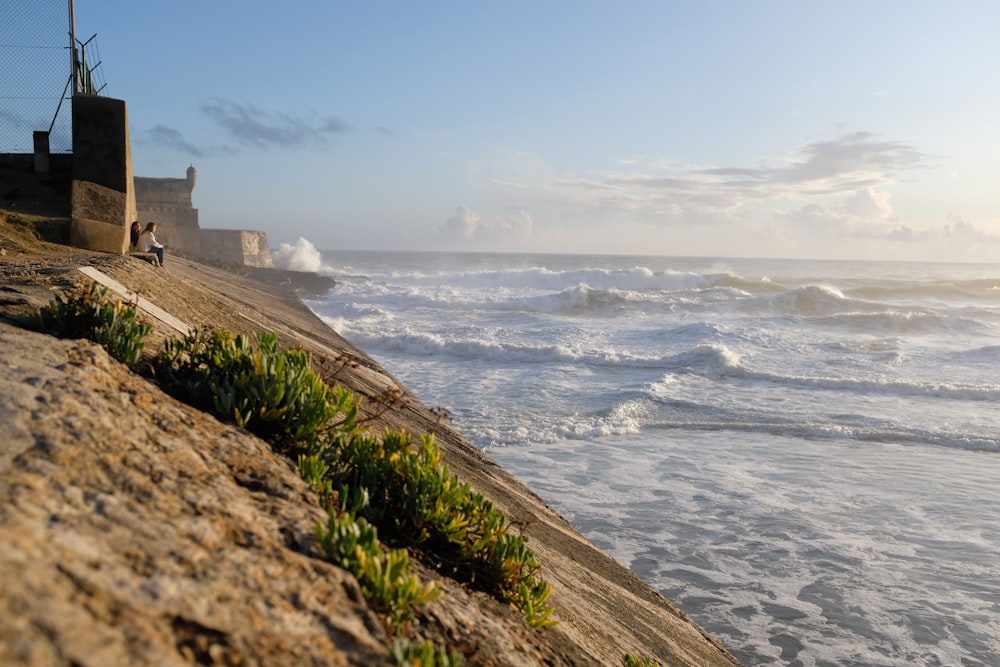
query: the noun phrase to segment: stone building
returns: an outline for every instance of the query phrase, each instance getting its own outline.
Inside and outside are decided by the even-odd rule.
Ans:
[[[187,169],[186,178],[151,178],[134,176],[133,180],[139,219],[144,227],[147,222],[157,223],[157,235],[166,244],[177,247],[181,247],[181,238],[190,233],[197,233],[200,229],[197,209],[193,207],[192,194],[196,184],[197,172],[193,165]]]
[[[133,177],[137,215],[143,227],[150,221],[157,224],[157,238],[169,248],[174,248],[197,259],[255,267],[272,267],[272,262],[266,234],[260,231],[217,229],[201,229],[199,222],[198,209],[193,207],[192,194],[197,182],[197,171],[192,164],[187,170],[185,178],[165,178]]]

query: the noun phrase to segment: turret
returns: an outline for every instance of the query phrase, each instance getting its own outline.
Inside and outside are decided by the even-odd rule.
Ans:
[[[196,185],[197,173],[196,169],[192,165],[188,167],[186,173],[187,183],[190,191],[193,191]]]

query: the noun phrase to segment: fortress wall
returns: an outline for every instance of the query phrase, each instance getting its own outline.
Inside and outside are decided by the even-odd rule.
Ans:
[[[198,210],[191,208],[185,210],[169,207],[146,206],[141,203],[138,208],[137,217],[143,227],[149,222],[154,222],[157,226],[156,236],[159,241],[167,245],[185,249],[197,249],[197,234],[200,230],[198,220]]]
[[[137,215],[143,227],[150,221],[157,224],[157,238],[166,245],[196,254],[198,247],[197,233],[200,229],[198,211],[192,204],[192,194],[196,180],[196,171],[192,165],[187,171],[187,178],[165,178],[133,177],[137,203]]]
[[[138,177],[134,178],[139,220],[143,226],[150,221],[157,224],[157,239],[166,246],[169,252],[171,248],[202,260],[255,267],[272,267],[272,261],[265,232],[243,230],[201,229],[198,210],[192,206],[192,193],[196,184],[197,172],[193,165],[188,167],[185,179]]]
[[[272,267],[272,260],[266,234],[261,231],[210,229],[200,231],[200,247],[198,253],[206,259],[230,263],[234,263],[246,266],[267,268]]]
[[[127,251],[129,240],[128,230],[137,213],[128,129],[127,105],[124,101],[100,96],[76,94],[72,101],[73,157],[72,211],[71,215],[70,240],[72,245],[88,249],[121,254]]]
[[[188,171],[188,179],[135,177],[134,181],[139,217],[142,223],[154,222],[158,225],[157,236],[169,241],[176,230],[199,230],[198,210],[193,207],[192,196],[195,180],[195,171],[192,165]]]
[[[188,207],[192,207],[192,190],[187,179],[137,177],[133,178],[137,199],[142,199],[145,203]]]

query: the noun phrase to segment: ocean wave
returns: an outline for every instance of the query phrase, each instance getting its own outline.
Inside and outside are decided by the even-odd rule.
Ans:
[[[817,318],[816,324],[834,329],[893,335],[925,332],[938,333],[949,331],[969,332],[974,329],[979,330],[983,327],[980,322],[952,316],[948,317],[931,312],[923,311],[896,312],[885,311],[866,313],[862,312],[842,313],[834,315],[827,315]]]
[[[885,338],[854,340],[842,340],[834,341],[829,344],[830,349],[855,354],[873,354],[894,353],[899,350],[903,343],[902,339],[896,336],[890,336]]]
[[[330,326],[354,344],[369,352],[376,351],[399,353],[414,357],[433,357],[515,363],[560,362],[577,362],[584,358],[582,354],[562,345],[536,345],[502,342],[485,338],[467,338],[447,337],[431,332],[402,327],[390,330],[360,326],[353,320],[345,318],[320,317]]]
[[[574,331],[572,337],[582,344],[546,343],[517,340],[506,330],[486,330],[479,328],[462,333],[452,329],[445,334],[414,327],[377,308],[355,307],[336,315],[325,314],[323,307],[314,310],[326,324],[353,343],[369,352],[389,352],[410,357],[437,357],[444,361],[451,359],[483,361],[506,364],[568,363],[602,368],[663,369],[690,370],[697,367],[703,375],[721,377],[728,367],[739,367],[737,355],[723,346],[701,345],[687,352],[666,355],[634,352],[610,346],[597,346],[584,331]],[[723,328],[703,321],[656,333],[660,337],[674,345],[687,342],[696,346],[696,341],[721,336]]]
[[[780,316],[813,319],[816,326],[883,334],[903,334],[921,332],[936,333],[953,331],[965,333],[986,331],[992,313],[974,311],[963,317],[963,311],[952,310],[939,312],[929,305],[907,307],[849,297],[835,288],[818,285],[809,285],[800,288],[748,300],[740,306],[742,311],[755,316]]]
[[[904,397],[931,397],[971,401],[1000,401],[1000,384],[979,384],[897,380],[885,377],[869,378],[849,377],[845,378],[783,374],[754,370],[744,365],[739,355],[723,345],[701,345],[693,349],[673,356],[665,360],[664,365],[670,369],[672,374],[686,373],[714,380],[728,379],[758,383],[767,383],[795,390],[846,392],[853,394],[871,394]]]
[[[758,312],[774,312],[792,315],[815,316],[826,316],[850,313],[860,313],[883,312],[889,309],[886,305],[847,297],[835,287],[822,285],[808,285],[766,296],[752,301],[748,307]]]
[[[664,366],[676,373],[681,372],[694,374],[708,378],[717,379],[733,375],[741,375],[746,373],[746,369],[742,368],[739,355],[724,345],[718,344],[705,344],[664,359]]]
[[[636,267],[626,270],[587,268],[560,271],[541,267],[489,269],[478,271],[445,271],[437,272],[392,270],[369,274],[370,278],[400,285],[437,287],[444,285],[462,289],[476,289],[499,290],[507,289],[559,291],[585,285],[594,289],[607,289],[647,291],[651,290],[666,291],[693,289],[711,285],[712,279],[697,273],[665,271],[657,272],[644,267]]]
[[[757,280],[745,278],[737,274],[731,273],[715,273],[705,275],[708,286],[716,288],[727,288],[743,294],[750,295],[787,292],[786,288],[766,277]]]
[[[535,444],[549,444],[564,441],[591,441],[609,437],[635,434],[640,432],[648,420],[651,410],[648,401],[627,401],[616,406],[604,414],[590,415],[564,415],[554,420],[545,418],[504,426],[504,420],[498,420],[492,415],[488,418],[477,420],[472,424],[457,422],[464,435],[477,446],[486,449],[495,447],[528,446]]]
[[[540,415],[530,420],[502,417],[494,413],[480,415],[470,421],[460,419],[455,423],[473,443],[482,448],[527,446],[572,441],[592,441],[610,437],[646,433],[646,438],[658,438],[654,434],[659,431],[698,431],[779,437],[812,442],[831,440],[878,444],[923,445],[984,452],[1000,452],[1000,438],[991,434],[953,432],[946,429],[923,428],[859,415],[834,415],[827,419],[806,418],[777,414],[753,407],[731,409],[701,405],[688,401],[670,400],[669,408],[647,397],[624,401],[599,414],[579,415]]]
[[[550,294],[512,299],[504,305],[506,309],[555,314],[589,314],[603,311],[610,308],[620,308],[629,303],[637,300],[637,293],[612,289],[595,289],[585,285],[578,285]]]
[[[968,435],[885,424],[852,424],[832,422],[800,422],[779,419],[765,420],[748,419],[744,414],[730,419],[676,419],[651,422],[643,425],[643,429],[682,430],[765,434],[776,437],[784,437],[808,441],[835,440],[851,440],[859,442],[913,445],[925,445],[972,451],[1000,452],[1000,438],[983,435]]]
[[[983,279],[948,281],[934,281],[922,283],[913,283],[869,285],[850,290],[850,294],[866,299],[893,300],[901,299],[923,301],[929,300],[952,301],[984,300],[993,301],[1000,299],[1000,278],[984,278]]]
[[[965,364],[989,364],[995,367],[1000,360],[1000,345],[991,345],[958,352],[951,354],[949,358],[953,361]]]

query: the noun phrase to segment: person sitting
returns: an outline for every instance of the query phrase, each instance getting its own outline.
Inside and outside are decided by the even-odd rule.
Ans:
[[[130,247],[133,251],[137,248],[137,244],[141,231],[140,222],[137,220],[132,223],[130,231]]]
[[[138,238],[136,247],[141,252],[151,252],[157,255],[160,265],[163,266],[164,256],[164,246],[155,239],[156,224],[150,221]]]

